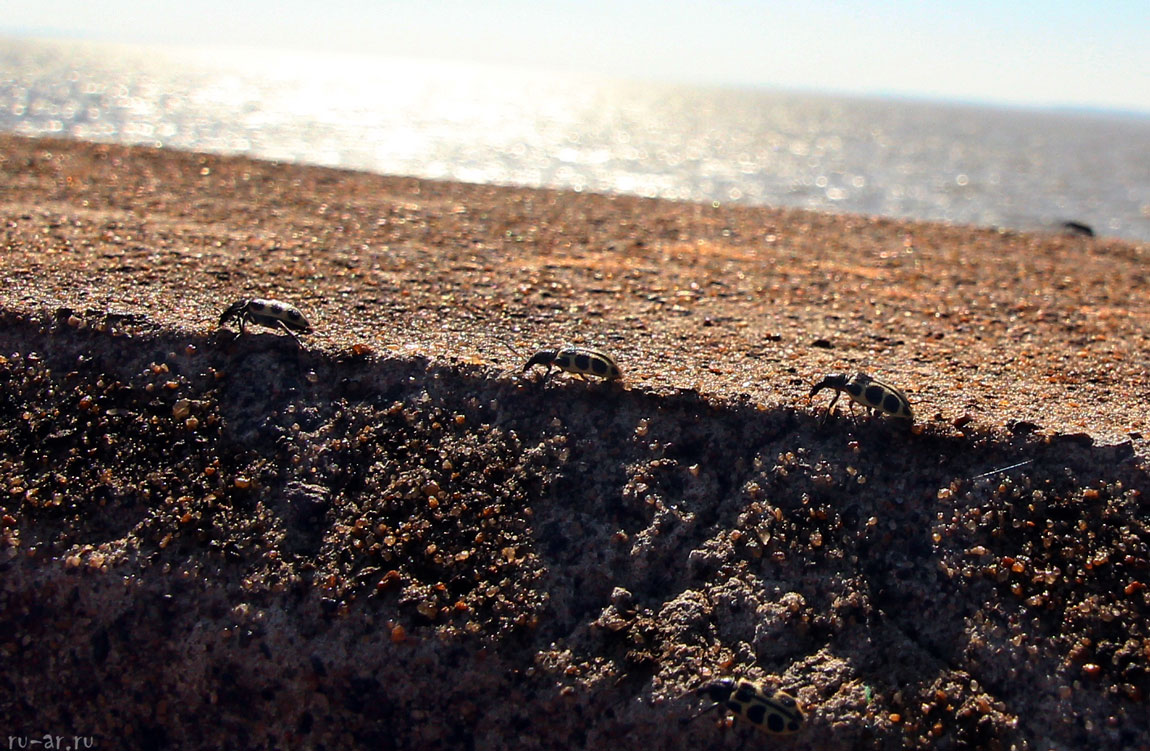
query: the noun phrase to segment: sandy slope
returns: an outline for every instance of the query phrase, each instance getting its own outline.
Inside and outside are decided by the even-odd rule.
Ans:
[[[705,704],[687,695],[711,675],[750,675],[794,693],[807,707],[807,727],[785,742],[791,748],[1148,748],[1147,517],[1147,248],[1123,243],[765,209],[746,209],[418,181],[148,150],[0,137],[5,286],[0,292],[0,465],[2,714],[15,734],[93,736],[105,747],[678,748],[689,743],[744,748],[752,731],[684,721]],[[805,393],[826,372],[865,370],[909,392],[917,426],[850,417],[843,408],[823,425]],[[295,302],[317,327],[301,351],[290,338],[256,328],[240,340],[214,326],[226,304],[252,294]],[[622,385],[518,374],[528,351],[569,341],[611,350],[626,372]]]

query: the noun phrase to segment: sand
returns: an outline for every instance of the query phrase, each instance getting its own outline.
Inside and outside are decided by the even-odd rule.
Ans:
[[[1022,233],[875,218],[425,181],[157,150],[0,136],[5,286],[0,291],[0,623],[0,711],[10,737],[91,737],[100,748],[671,748],[769,743],[794,748],[1150,748],[1147,424],[1150,300],[1147,247],[1113,239]],[[807,712],[802,730],[783,739],[761,739],[746,721],[729,724],[692,691],[719,676],[749,677],[797,696]],[[808,390],[826,374],[863,371],[907,392],[916,421],[870,417]],[[625,373],[620,383],[520,371],[534,350],[571,344],[610,351]],[[248,296],[296,304],[314,326],[300,341],[260,326],[218,328],[221,311]]]

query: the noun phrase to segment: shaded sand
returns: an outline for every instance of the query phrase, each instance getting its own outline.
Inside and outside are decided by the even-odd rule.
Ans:
[[[1150,748],[1146,441],[1150,296],[1146,247],[1105,239],[1023,234],[866,218],[428,182],[196,155],[0,136],[5,286],[0,291],[0,655],[0,711],[7,736],[90,736],[102,748],[732,748],[764,743],[798,749],[905,748]],[[747,675],[794,693],[808,710],[804,729],[784,741],[759,738],[742,723],[726,728],[690,691],[718,675]],[[918,422],[851,418],[844,399],[828,421],[805,394],[823,374],[862,369],[907,391]],[[626,374],[621,385],[519,373],[529,351],[569,342],[612,351]],[[300,350],[291,338],[256,326],[240,339],[214,325],[227,304],[248,295],[294,302],[316,327]]]

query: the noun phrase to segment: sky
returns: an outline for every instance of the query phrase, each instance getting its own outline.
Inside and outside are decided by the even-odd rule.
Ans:
[[[602,74],[629,79],[896,96],[1003,104],[1116,109],[1150,114],[1150,0],[919,2],[900,0],[862,2],[743,0],[686,3],[681,0],[331,0],[327,3],[297,0],[5,0],[0,35],[185,46],[269,48],[455,60]]]

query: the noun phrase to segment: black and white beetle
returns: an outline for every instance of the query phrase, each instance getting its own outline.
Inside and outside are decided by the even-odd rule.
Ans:
[[[252,298],[239,300],[229,306],[220,317],[219,326],[222,327],[231,320],[238,320],[241,336],[244,332],[245,324],[249,322],[271,328],[280,329],[292,336],[299,345],[300,341],[296,333],[310,333],[312,329],[305,317],[297,308],[287,303],[271,299]]]
[[[835,389],[836,394],[828,406],[823,419],[825,421],[841,395],[845,393],[852,399],[851,409],[853,414],[853,403],[856,402],[879,413],[913,421],[913,412],[907,396],[898,388],[860,372],[850,377],[843,374],[832,374],[826,376],[812,388],[808,397],[812,398],[825,388]]]
[[[783,691],[769,688],[763,684],[752,680],[726,677],[707,684],[696,690],[696,694],[707,696],[716,703],[702,711],[706,712],[721,707],[765,733],[772,734],[787,734],[798,732],[806,718],[799,703],[793,696]]]
[[[610,380],[620,378],[622,374],[620,368],[611,356],[599,350],[577,347],[568,347],[557,350],[551,349],[539,350],[531,357],[523,368],[524,373],[534,365],[543,365],[547,367],[547,374],[550,374],[552,366],[581,377],[592,375]]]

